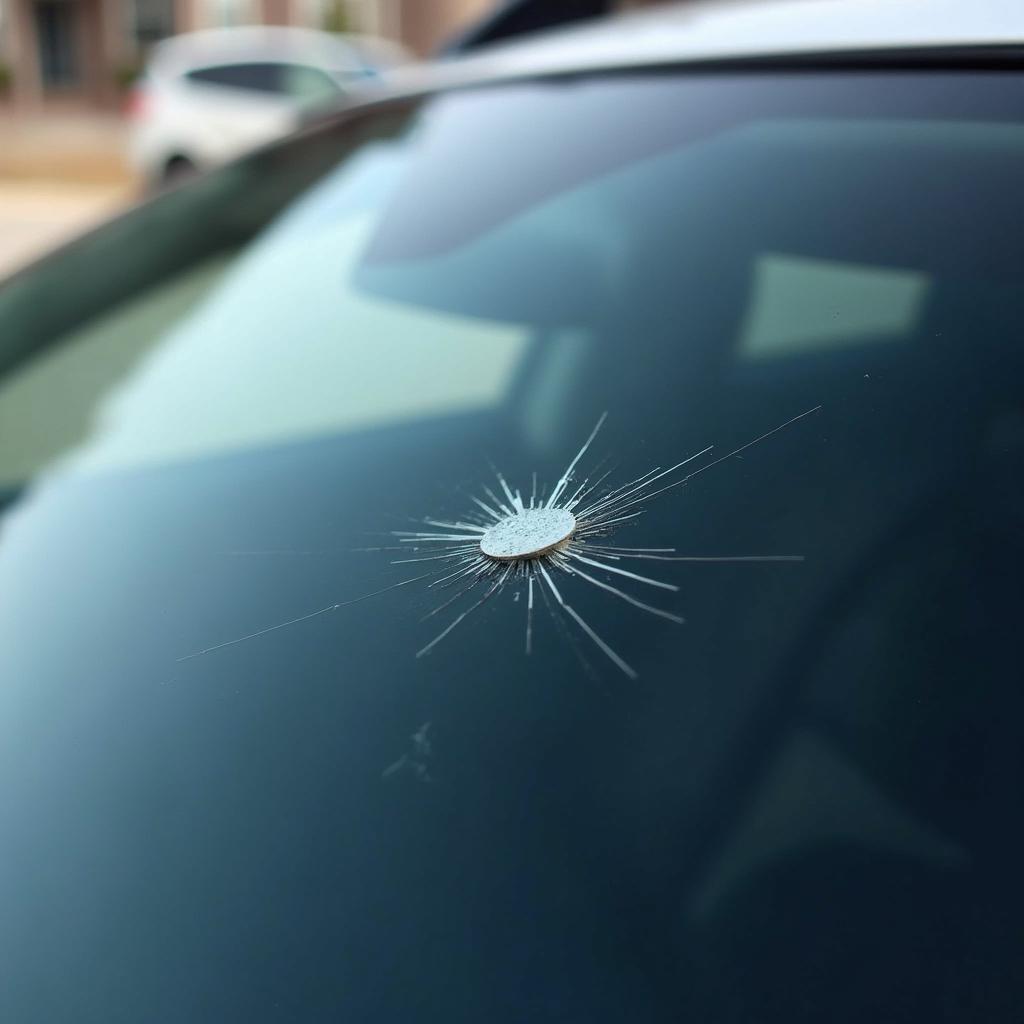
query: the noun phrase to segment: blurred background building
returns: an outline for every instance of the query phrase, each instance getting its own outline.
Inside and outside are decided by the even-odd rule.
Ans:
[[[249,25],[281,25],[371,36],[397,44],[418,57],[463,51],[568,22],[601,16],[663,0],[0,0],[0,277],[135,200],[149,184],[129,157],[131,142],[143,130],[147,103],[137,103],[141,90],[130,91],[157,41],[202,29]]]
[[[95,109],[115,109],[125,85],[136,75],[150,44],[172,35],[204,28],[249,24],[291,25],[380,36],[403,44],[414,53],[424,55],[494,6],[494,0],[0,0],[0,103],[20,111]]]

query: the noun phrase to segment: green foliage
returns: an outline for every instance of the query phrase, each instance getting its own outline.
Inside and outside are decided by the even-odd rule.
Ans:
[[[322,28],[326,31],[338,33],[344,33],[352,31],[345,0],[330,0],[325,6]]]
[[[114,68],[113,74],[114,80],[117,87],[120,91],[127,91],[135,81],[142,73],[144,65],[142,61],[137,60],[123,63]]]

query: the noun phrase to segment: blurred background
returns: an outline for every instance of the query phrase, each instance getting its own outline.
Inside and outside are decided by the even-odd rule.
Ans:
[[[146,193],[291,130],[313,104],[340,100],[355,80],[384,79],[398,64],[452,55],[563,22],[610,15],[644,4],[635,0],[0,0],[0,278]]]
[[[411,55],[428,56],[445,39],[481,17],[493,4],[492,0],[0,0],[0,274],[7,273],[134,199],[145,184],[142,171],[130,158],[132,122],[142,115],[142,101],[133,91],[156,45],[179,34],[249,25],[289,26],[378,37],[404,45]]]

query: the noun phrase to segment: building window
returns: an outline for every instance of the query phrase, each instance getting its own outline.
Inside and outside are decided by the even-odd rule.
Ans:
[[[253,23],[258,21],[254,3],[249,0],[212,0],[210,7],[211,18],[214,25],[219,26],[232,26]]]
[[[58,89],[74,86],[79,81],[79,56],[77,48],[77,22],[78,6],[59,0],[42,0],[33,5],[41,77],[44,87]]]
[[[132,34],[136,42],[143,46],[154,43],[175,33],[174,0],[130,0],[130,11],[132,22]]]

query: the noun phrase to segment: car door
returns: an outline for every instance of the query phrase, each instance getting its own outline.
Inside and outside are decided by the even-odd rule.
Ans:
[[[286,66],[276,62],[254,62],[205,66],[188,71],[184,76],[179,110],[187,132],[193,136],[193,146],[207,162],[220,162],[287,133],[297,123],[298,105],[287,94]]]

